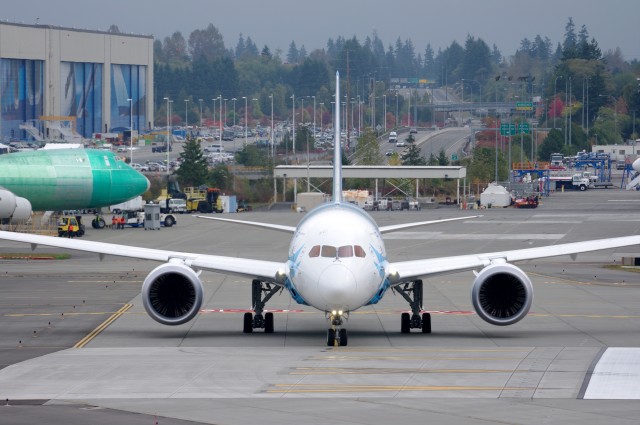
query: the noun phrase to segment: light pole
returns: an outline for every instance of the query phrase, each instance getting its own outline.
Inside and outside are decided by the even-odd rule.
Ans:
[[[227,104],[228,99],[225,98],[224,101],[224,109],[223,113],[224,121],[224,125],[226,128],[226,122],[228,113]]]
[[[241,97],[245,100],[245,106],[244,110],[245,114],[244,127],[244,145],[246,149],[247,141],[247,100],[248,100],[246,96]],[[234,111],[234,115],[235,117],[235,113]]]
[[[271,129],[270,134],[271,154],[272,158],[275,158],[274,151],[274,130],[273,109],[273,95],[272,93],[269,97],[271,100]]]
[[[212,123],[216,122],[215,121],[216,114],[215,111],[215,107],[217,98],[212,98],[213,107],[212,112]]]
[[[233,101],[233,127],[235,127],[236,123],[236,101],[237,99],[235,98],[230,99]],[[245,98],[246,100],[246,97],[242,97]]]
[[[556,108],[556,97],[557,85],[557,81],[559,78],[563,78],[565,77],[561,75],[554,78],[554,95],[553,99],[554,115],[553,126],[555,130],[556,127],[556,117],[557,113]]]
[[[133,110],[132,108],[133,104],[133,100],[134,99],[130,98],[126,100],[128,100],[130,104],[130,164],[133,164],[133,157],[132,159],[133,153],[133,113],[132,115]]]
[[[202,107],[203,99],[200,98],[199,100],[200,108],[200,128],[202,129],[203,124],[202,115]]]
[[[184,100],[185,104],[185,130],[188,131],[188,104],[189,100],[187,99]]]
[[[222,145],[223,126],[222,123],[222,96],[221,94],[216,98],[220,100],[219,117],[219,129],[220,127],[219,135],[219,139]]]
[[[324,102],[320,102],[319,104],[320,108],[320,130],[322,134],[323,132],[323,108]]]
[[[312,114],[314,115],[313,122],[313,135],[315,139],[316,129],[316,98],[315,96],[311,96],[313,99],[313,105],[314,103],[313,109],[314,113]]]
[[[168,130],[167,140],[166,142],[167,162],[166,166],[167,176],[169,175],[169,163],[170,157],[169,157],[171,142],[171,125],[169,119],[168,121],[169,125]],[[164,98],[167,100],[168,107],[167,105],[168,115],[169,118],[171,115],[171,105],[174,101],[168,98]]]
[[[396,107],[395,122],[395,126],[396,130],[399,126],[398,125],[399,119],[398,98],[398,94],[397,90],[395,94],[396,102]]]
[[[384,108],[383,106],[384,115],[384,119],[383,117],[384,123],[384,131],[386,134],[387,128],[386,109],[387,109],[386,94],[383,94]]]
[[[294,158],[295,156],[295,94],[292,94],[291,98],[292,100],[292,147],[294,154]]]

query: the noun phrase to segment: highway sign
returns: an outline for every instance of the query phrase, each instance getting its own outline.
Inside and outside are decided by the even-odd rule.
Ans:
[[[502,136],[512,136],[516,134],[516,124],[502,123],[500,127],[500,132]]]
[[[457,153],[452,153],[451,156],[451,161],[458,161],[458,157]]]
[[[530,132],[530,127],[528,123],[520,123],[518,126],[518,134],[529,134]]]
[[[531,102],[516,102],[516,110],[519,111],[533,111],[533,103]]]

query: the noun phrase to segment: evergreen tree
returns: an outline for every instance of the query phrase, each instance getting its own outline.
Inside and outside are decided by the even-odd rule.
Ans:
[[[287,55],[287,62],[290,64],[294,64],[298,63],[299,57],[299,52],[296,46],[295,41],[291,41]]]
[[[193,138],[188,138],[183,147],[183,152],[180,153],[181,165],[175,173],[177,176],[179,181],[182,186],[199,186],[206,183],[208,174],[208,168],[206,160],[201,149],[200,142]]]
[[[421,154],[420,148],[413,144],[411,144],[408,149],[406,156],[402,159],[402,165],[411,166],[421,166],[427,164],[427,159],[423,156]]]

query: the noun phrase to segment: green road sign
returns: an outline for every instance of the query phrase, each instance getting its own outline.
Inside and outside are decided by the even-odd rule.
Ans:
[[[530,127],[528,123],[522,123],[518,125],[518,134],[529,134],[530,132]]]
[[[457,153],[452,153],[451,156],[451,160],[454,161],[458,161],[458,157]]]
[[[516,110],[519,111],[533,111],[533,103],[531,102],[516,102]]]
[[[516,134],[516,124],[502,123],[500,127],[500,132],[502,136],[512,136]]]

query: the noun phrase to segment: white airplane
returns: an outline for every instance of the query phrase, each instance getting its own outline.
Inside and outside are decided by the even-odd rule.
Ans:
[[[252,278],[252,312],[245,313],[243,331],[250,334],[255,329],[263,329],[267,334],[274,331],[273,313],[265,311],[265,305],[273,295],[284,288],[296,302],[311,306],[326,313],[329,323],[326,345],[347,346],[347,330],[342,326],[350,313],[362,307],[379,302],[389,289],[399,292],[408,302],[412,313],[401,313],[401,332],[407,333],[416,328],[425,333],[431,333],[430,314],[423,311],[423,278],[440,274],[478,269],[471,293],[474,308],[482,319],[494,325],[511,325],[523,319],[529,311],[533,297],[532,283],[525,273],[511,262],[600,250],[640,244],[638,235],[507,251],[398,262],[388,260],[382,233],[430,224],[473,218],[467,217],[393,225],[379,227],[365,210],[342,201],[339,104],[336,104],[333,191],[333,201],[321,205],[306,214],[297,227],[227,219],[218,220],[267,228],[292,234],[287,260],[281,262],[180,252],[0,231],[0,239],[30,243],[34,249],[38,244],[97,253],[158,261],[163,263],[150,272],[142,286],[143,307],[153,319],[165,325],[180,325],[192,319],[199,313],[203,299],[203,287],[198,272],[205,270]],[[338,73],[336,75],[336,99],[340,98]]]

